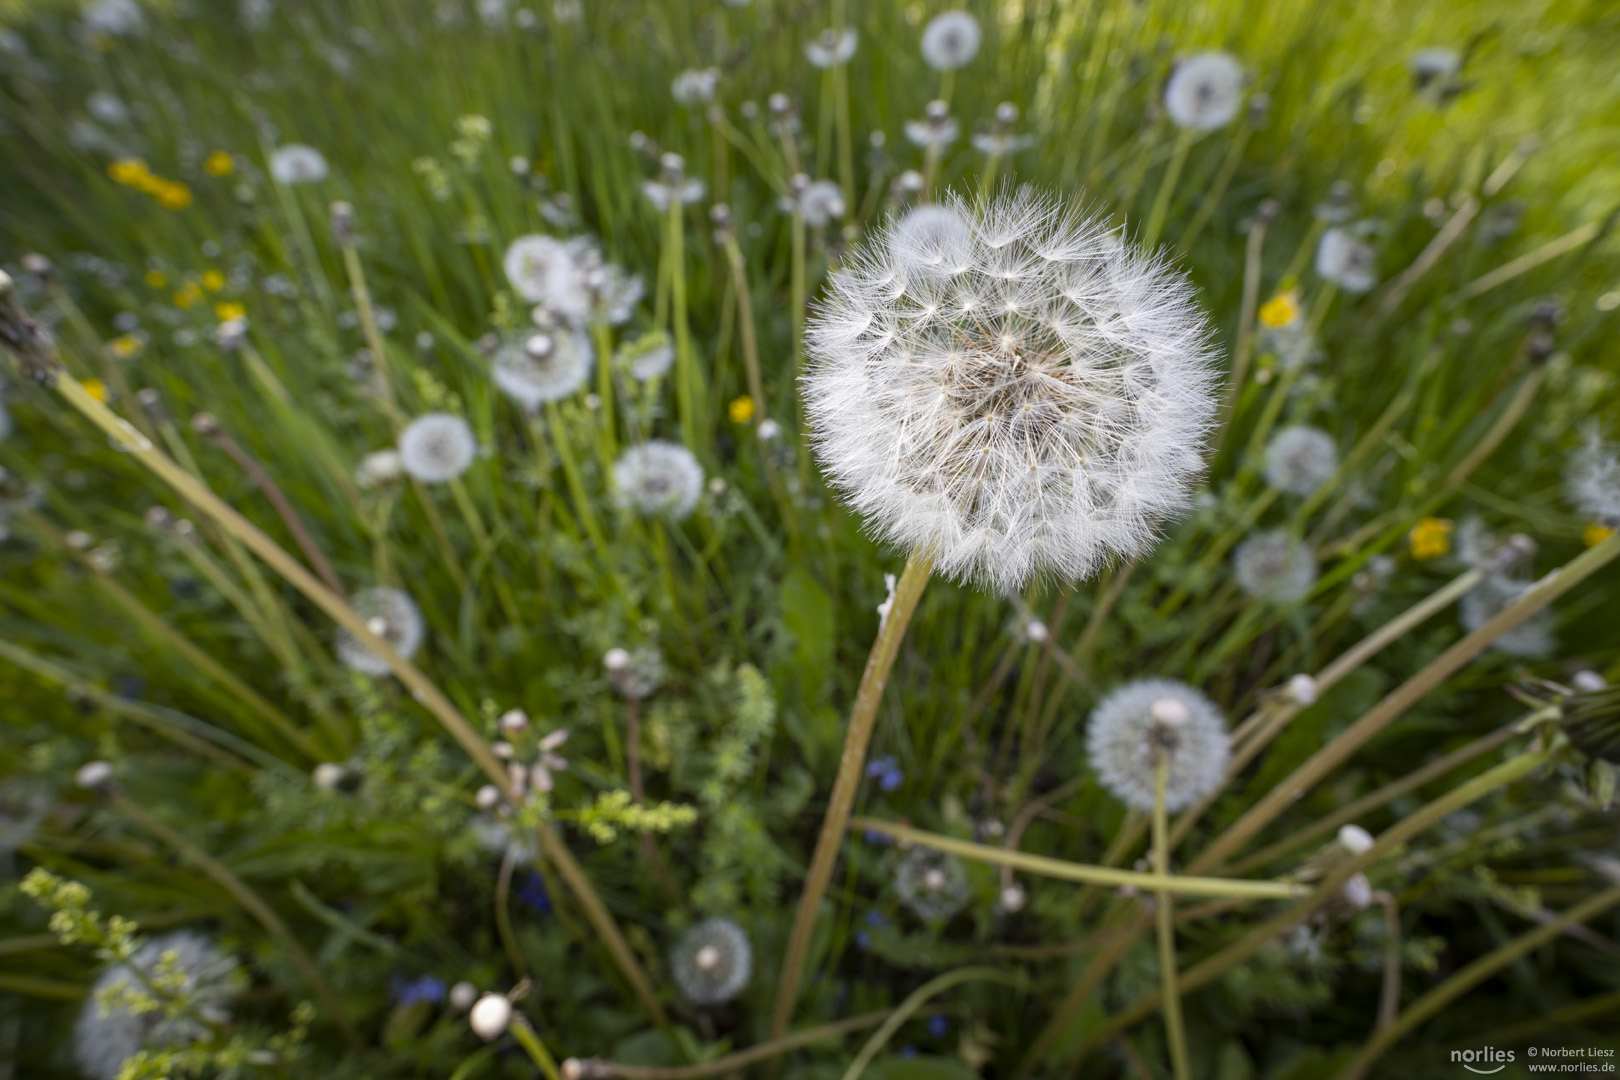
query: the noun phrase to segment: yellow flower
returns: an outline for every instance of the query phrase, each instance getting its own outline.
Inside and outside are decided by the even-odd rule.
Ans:
[[[168,209],[177,211],[187,209],[192,203],[192,193],[188,186],[182,183],[165,181],[160,183],[155,189],[153,193],[162,206]]]
[[[138,186],[150,176],[147,166],[143,161],[133,158],[125,158],[114,162],[108,166],[108,174],[115,182],[129,186]]]
[[[109,399],[109,394],[103,382],[99,379],[91,378],[82,381],[81,385],[88,395],[97,401],[105,404]]]
[[[117,359],[128,359],[136,355],[141,349],[141,341],[132,335],[123,335],[113,340],[109,346],[111,352]]]
[[[1420,561],[1425,561],[1445,555],[1450,549],[1449,536],[1453,528],[1452,521],[1430,517],[1424,517],[1412,528],[1409,534],[1410,550],[1413,557]]]
[[[1582,535],[1583,541],[1588,547],[1594,547],[1612,537],[1616,534],[1616,529],[1597,522],[1587,525]]]
[[[210,292],[218,292],[226,285],[226,278],[220,271],[211,269],[204,273],[202,280],[203,287]]]
[[[221,150],[216,150],[207,157],[204,162],[204,169],[210,176],[221,177],[230,175],[234,170],[234,162],[230,154]]]
[[[188,310],[202,300],[203,296],[195,283],[188,283],[173,295],[173,301],[178,307]]]
[[[730,403],[728,411],[731,421],[738,424],[746,423],[754,417],[755,407],[752,397],[745,395],[735,399]]]
[[[245,306],[238,302],[222,301],[215,304],[214,309],[217,318],[222,322],[227,322],[233,319],[245,317],[246,311]]]
[[[1297,290],[1289,289],[1274,296],[1260,307],[1259,316],[1263,325],[1272,328],[1277,328],[1289,325],[1296,321],[1300,314]]]
[[[145,274],[144,279],[147,285],[152,288],[157,289],[163,288],[167,283],[167,276],[158,270],[148,270]]]

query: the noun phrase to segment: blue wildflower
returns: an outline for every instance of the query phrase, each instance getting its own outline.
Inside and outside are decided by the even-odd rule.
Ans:
[[[396,974],[390,980],[390,994],[395,1003],[400,1006],[408,1006],[420,1003],[433,1004],[442,1003],[446,997],[446,986],[442,980],[429,975],[424,975],[414,979],[407,978]]]
[[[518,887],[516,895],[519,901],[540,914],[548,914],[554,909],[543,880],[538,872],[531,871]]]
[[[867,777],[878,779],[881,789],[887,792],[895,791],[904,782],[904,774],[897,759],[890,754],[869,761],[866,770]]]
[[[947,1035],[949,1028],[949,1023],[946,1015],[936,1013],[930,1017],[927,1026],[930,1036],[937,1040],[943,1040]]]

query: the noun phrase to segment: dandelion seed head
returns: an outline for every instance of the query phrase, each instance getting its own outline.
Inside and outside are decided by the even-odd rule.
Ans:
[[[462,418],[444,413],[427,413],[413,420],[401,431],[398,446],[402,468],[413,477],[427,483],[442,483],[457,478],[472,464],[477,452],[477,442],[470,426]]]
[[[720,917],[713,917],[699,922],[688,929],[677,942],[670,956],[671,975],[682,995],[695,1006],[712,1006],[722,1004],[734,998],[746,988],[752,973],[752,951],[747,935],[736,922]]]
[[[1605,442],[1595,430],[1590,432],[1581,448],[1570,457],[1565,476],[1566,495],[1570,502],[1585,515],[1609,527],[1620,526],[1620,446]]]
[[[1376,268],[1376,253],[1372,247],[1354,236],[1350,230],[1342,227],[1334,227],[1325,231],[1319,241],[1315,263],[1317,274],[1349,293],[1362,293],[1368,291],[1377,283]]]
[[[959,861],[950,855],[923,847],[915,847],[904,854],[896,866],[894,877],[895,887],[902,902],[921,918],[932,921],[948,919],[961,909],[968,899],[969,889],[966,875]]]
[[[503,268],[514,291],[525,301],[545,305],[555,313],[583,318],[589,307],[575,260],[575,249],[566,241],[543,234],[530,234],[517,238],[509,244],[503,257]]]
[[[1426,47],[1415,50],[1408,59],[1408,70],[1417,88],[1422,90],[1436,84],[1448,84],[1460,73],[1462,60],[1460,54],[1454,49],[1443,47]]]
[[[359,591],[351,598],[351,606],[365,622],[369,631],[386,642],[394,651],[408,661],[421,646],[425,632],[425,624],[417,605],[407,593],[390,587],[374,587]],[[340,661],[349,668],[373,676],[386,675],[392,670],[383,658],[370,650],[346,629],[339,628],[334,649]]]
[[[1517,600],[1533,583],[1491,573],[1460,599],[1458,610],[1459,621],[1465,630],[1471,633],[1478,630]],[[1527,658],[1541,657],[1551,653],[1557,645],[1546,612],[1542,610],[1531,616],[1496,638],[1491,647],[1509,655]]]
[[[1239,545],[1234,554],[1233,562],[1238,583],[1245,593],[1252,597],[1276,603],[1287,603],[1303,598],[1317,580],[1316,556],[1309,545],[1281,530],[1272,530],[1253,535]]]
[[[1232,55],[1217,51],[1196,53],[1182,60],[1176,65],[1165,86],[1164,103],[1167,114],[1178,126],[1200,131],[1216,130],[1227,125],[1237,116],[1242,104],[1245,75],[1242,65]]]
[[[573,394],[587,381],[593,365],[593,351],[588,337],[570,330],[557,333],[533,333],[504,343],[497,351],[492,368],[492,378],[498,388],[526,410],[533,412],[546,402],[560,400]]]
[[[95,1080],[117,1080],[126,1060],[142,1050],[174,1049],[208,1036],[207,1023],[220,1024],[229,1020],[228,1003],[243,984],[236,960],[224,952],[210,938],[185,930],[153,937],[137,948],[127,963],[110,966],[98,976],[74,1026],[74,1055],[82,1072]],[[176,979],[179,995],[192,1002],[197,1018],[186,1015],[171,1018],[164,1009],[137,1012],[128,1004],[116,1004],[104,1011],[102,998],[125,991],[149,996],[145,985],[157,977]]]
[[[810,65],[819,69],[828,69],[847,62],[854,56],[857,46],[857,33],[851,28],[823,30],[817,38],[806,45],[805,52]]]
[[[618,647],[611,649],[604,655],[603,662],[610,683],[618,694],[628,699],[643,700],[651,696],[664,681],[666,668],[662,655],[656,647],[644,646],[629,650]]]
[[[938,150],[955,142],[960,133],[960,124],[950,115],[947,103],[942,100],[936,100],[927,105],[923,119],[905,121],[904,128],[907,137],[914,145],[932,150]]]
[[[780,202],[781,209],[786,213],[800,212],[808,226],[815,228],[824,227],[832,221],[843,217],[846,209],[841,188],[835,181],[811,181],[801,173],[793,178],[793,189],[790,195],[783,197]]]
[[[1127,247],[1103,225],[1026,190],[971,204],[959,199],[914,213],[877,233],[834,277],[812,325],[804,393],[818,455],[830,479],[878,537],[906,549],[931,553],[942,575],[1014,592],[1037,573],[1070,580],[1094,574],[1110,557],[1135,557],[1149,548],[1159,523],[1185,505],[1215,405],[1209,323],[1193,302],[1191,287],[1159,260]]]
[[[268,162],[269,172],[276,182],[285,185],[291,185],[322,182],[329,176],[328,164],[321,152],[312,147],[301,144],[286,144],[272,151]]]
[[[130,36],[141,33],[145,28],[145,11],[136,0],[94,0],[81,10],[81,21],[84,28],[90,34],[118,37]]]
[[[1502,538],[1493,532],[1477,517],[1470,517],[1463,520],[1456,530],[1455,550],[1458,557],[1468,567],[1490,574],[1500,574],[1532,558],[1536,550],[1536,543],[1527,535],[1515,533]]]
[[[664,440],[651,440],[644,444],[627,449],[615,464],[613,470],[616,493],[620,504],[645,516],[665,517],[677,521],[688,517],[696,507],[703,490],[704,472],[696,457],[684,446]]]
[[[1338,468],[1337,444],[1328,433],[1314,426],[1285,426],[1278,430],[1266,448],[1264,470],[1265,477],[1272,486],[1286,493],[1308,497],[1334,476]]]
[[[672,80],[671,91],[672,97],[677,104],[686,107],[708,103],[714,100],[720,76],[720,70],[712,67],[704,69],[689,69],[681,72]]]
[[[921,52],[926,63],[935,70],[944,71],[957,69],[967,64],[977,55],[982,39],[982,31],[978,20],[966,11],[955,10],[943,13],[933,18],[924,29],[921,39]]]
[[[1218,790],[1223,783],[1231,745],[1225,721],[1217,706],[1196,689],[1179,682],[1161,679],[1142,679],[1123,685],[1105,697],[1092,711],[1087,732],[1087,751],[1092,766],[1106,790],[1135,810],[1151,811],[1154,805],[1160,759],[1167,758],[1166,807],[1177,812]]]

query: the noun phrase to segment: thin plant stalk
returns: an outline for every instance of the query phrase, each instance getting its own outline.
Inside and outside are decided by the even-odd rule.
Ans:
[[[1150,249],[1156,244],[1167,214],[1169,206],[1191,146],[1196,137],[1196,132],[1189,128],[1181,131],[1175,143],[1170,161],[1163,177],[1141,238],[1143,246]]]
[[[703,1080],[708,1077],[733,1074],[745,1066],[771,1060],[790,1051],[847,1035],[880,1024],[891,1014],[887,1010],[862,1014],[839,1021],[801,1030],[703,1063],[683,1066],[663,1067],[624,1064],[594,1059],[579,1062],[582,1076],[608,1078],[612,1080]]]
[[[494,913],[498,932],[504,949],[515,973],[520,979],[528,976],[528,967],[517,941],[511,918],[509,905],[512,879],[514,874],[517,857],[517,848],[509,844],[503,856],[497,878],[494,899]]]
[[[598,440],[599,458],[604,474],[609,473],[617,456],[617,441],[615,427],[615,385],[613,365],[612,329],[604,322],[597,321],[591,325],[597,364],[597,392],[600,403],[598,409]]]
[[[1110,571],[1106,584],[1075,646],[1069,655],[1069,663],[1060,667],[1060,674],[1056,685],[1045,703],[1037,733],[1037,745],[1044,745],[1069,686],[1076,680],[1076,674],[1085,671],[1108,617],[1121,596],[1138,564],[1133,561]]]
[[[900,1028],[933,997],[957,985],[972,981],[993,981],[1015,986],[1015,977],[997,969],[986,967],[969,967],[943,974],[926,983],[911,994],[887,1017],[882,1025],[867,1041],[842,1075],[842,1080],[859,1080],[872,1061]]]
[[[696,453],[701,447],[699,432],[704,429],[699,412],[703,398],[702,382],[693,351],[687,312],[687,284],[685,274],[683,204],[678,196],[672,195],[667,214],[667,244],[671,278],[671,318],[676,351],[677,396],[683,442]]]
[[[846,734],[835,783],[801,894],[779,980],[771,1027],[772,1039],[783,1037],[796,1004],[814,927],[851,812],[886,683],[903,637],[929,578],[933,560],[930,554],[914,553],[909,558],[882,620],[858,689]]]
[[[1190,1080],[1185,1030],[1177,981],[1173,897],[1169,891],[1156,893],[1154,900],[1157,929],[1161,982],[1166,1031],[1175,1080]],[[1166,799],[1169,769],[1169,755],[1161,752],[1156,768],[1155,797],[1152,819],[1154,868],[1160,877],[1168,877],[1170,848]]]
[[[1605,222],[1590,222],[1471,281],[1455,294],[1459,301],[1473,298],[1591,241],[1601,233]]]
[[[508,1029],[532,1061],[540,1070],[546,1080],[562,1080],[561,1073],[555,1060],[525,1017],[520,1014],[513,1016]]]
[[[834,65],[833,71],[835,104],[837,150],[840,182],[845,206],[853,208],[855,204],[855,188],[852,131],[847,62],[841,62]]]
[[[1204,192],[1194,218],[1176,242],[1177,250],[1187,253],[1211,218],[1242,160],[1243,152],[1252,129],[1246,125],[1231,139],[1214,181]]]
[[[1261,280],[1262,256],[1269,215],[1256,213],[1249,230],[1246,245],[1238,332],[1234,354],[1232,376],[1228,383],[1219,414],[1219,422],[1210,440],[1212,455],[1218,453],[1231,422],[1240,392],[1244,386],[1254,346]]]
[[[601,530],[585,488],[579,465],[566,431],[563,426],[560,408],[556,402],[546,402],[546,421],[553,437],[551,441],[555,447],[575,506],[575,514],[597,551],[605,552],[607,548],[605,536]]]

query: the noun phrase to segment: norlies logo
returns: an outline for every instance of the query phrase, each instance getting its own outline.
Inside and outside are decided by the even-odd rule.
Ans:
[[[1460,1063],[1467,1069],[1477,1074],[1488,1075],[1500,1072],[1510,1063],[1515,1060],[1515,1052],[1498,1050],[1494,1048],[1489,1047],[1481,1049],[1455,1050],[1451,1051],[1451,1062]]]

